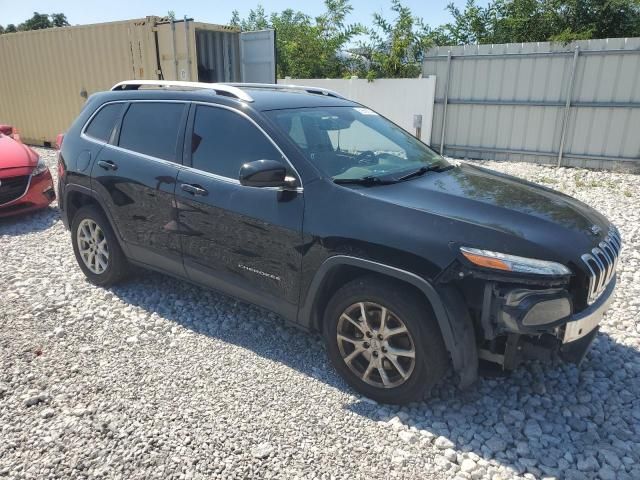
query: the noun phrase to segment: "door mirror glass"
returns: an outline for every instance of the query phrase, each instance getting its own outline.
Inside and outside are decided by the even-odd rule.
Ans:
[[[242,165],[239,176],[240,185],[256,187],[281,187],[286,186],[287,182],[286,177],[286,167],[281,163],[274,160],[256,160]]]

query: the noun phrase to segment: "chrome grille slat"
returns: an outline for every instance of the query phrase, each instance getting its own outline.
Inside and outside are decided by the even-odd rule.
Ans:
[[[583,254],[581,258],[590,272],[587,299],[588,304],[594,303],[615,275],[620,252],[622,247],[622,243],[620,235],[616,228],[612,226],[604,240],[600,243],[588,253]]]

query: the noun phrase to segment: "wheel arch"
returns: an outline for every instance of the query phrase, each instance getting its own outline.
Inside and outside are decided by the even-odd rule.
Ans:
[[[333,292],[357,276],[372,273],[391,278],[410,285],[422,294],[431,307],[440,329],[445,346],[451,358],[454,370],[459,374],[459,384],[464,387],[474,382],[477,377],[478,359],[473,324],[460,293],[455,288],[449,287],[436,288],[430,282],[411,272],[371,260],[345,255],[331,256],[321,264],[311,283],[306,296],[299,309],[298,320],[305,328],[321,331],[323,307],[327,302]],[[341,281],[336,286],[335,282],[339,276]]]
[[[77,211],[82,207],[86,205],[94,205],[100,209],[107,218],[113,229],[114,223],[109,211],[103,204],[96,192],[85,186],[70,184],[65,187],[64,202],[65,209],[62,212],[66,225],[71,226],[74,217]],[[117,229],[114,229],[118,234]]]

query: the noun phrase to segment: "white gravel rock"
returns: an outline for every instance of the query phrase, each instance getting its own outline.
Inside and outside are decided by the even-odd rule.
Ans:
[[[462,472],[470,473],[475,470],[477,466],[476,462],[468,458],[462,461],[460,465],[460,468]]]
[[[210,479],[275,478],[435,479],[612,478],[624,480],[640,478],[640,223],[640,176],[541,166],[523,163],[477,162],[485,166],[555,188],[597,208],[619,227],[625,243],[618,268],[618,294],[583,365],[529,363],[505,378],[485,378],[463,393],[450,382],[440,384],[429,401],[402,407],[379,405],[354,394],[331,368],[320,338],[286,327],[277,316],[243,302],[154,273],[141,272],[127,282],[107,290],[89,285],[75,262],[68,231],[64,229],[55,206],[29,216],[0,220],[0,475],[11,479],[45,478]],[[55,152],[37,149],[51,167],[55,178]]]
[[[417,442],[417,437],[415,433],[410,431],[400,431],[398,435],[400,439],[404,442],[412,444]]]
[[[443,436],[439,436],[435,441],[434,444],[438,449],[442,450],[449,449],[455,446],[455,444],[448,438]]]
[[[44,419],[47,419],[53,417],[55,414],[55,410],[52,408],[46,408],[40,412],[40,417]]]
[[[264,442],[252,449],[252,455],[254,458],[263,459],[267,458],[274,451],[274,447],[270,443]]]

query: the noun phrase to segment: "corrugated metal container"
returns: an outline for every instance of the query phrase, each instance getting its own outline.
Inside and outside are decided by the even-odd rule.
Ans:
[[[427,52],[422,73],[437,76],[436,105],[434,112],[432,138],[438,149],[443,142],[445,153],[460,157],[505,159],[596,168],[621,168],[627,170],[640,170],[640,137],[636,134],[640,121],[640,38],[581,41],[566,45],[543,42],[537,43],[439,47]]]
[[[0,122],[17,126],[25,143],[45,145],[53,144],[58,133],[64,132],[82,108],[87,95],[108,89],[119,81],[130,79],[158,79],[214,82],[219,81],[275,81],[275,75],[265,74],[243,79],[240,54],[241,44],[244,38],[250,39],[264,32],[240,32],[238,28],[184,20],[174,22],[158,17],[148,17],[143,19],[23,32],[0,35]]]

